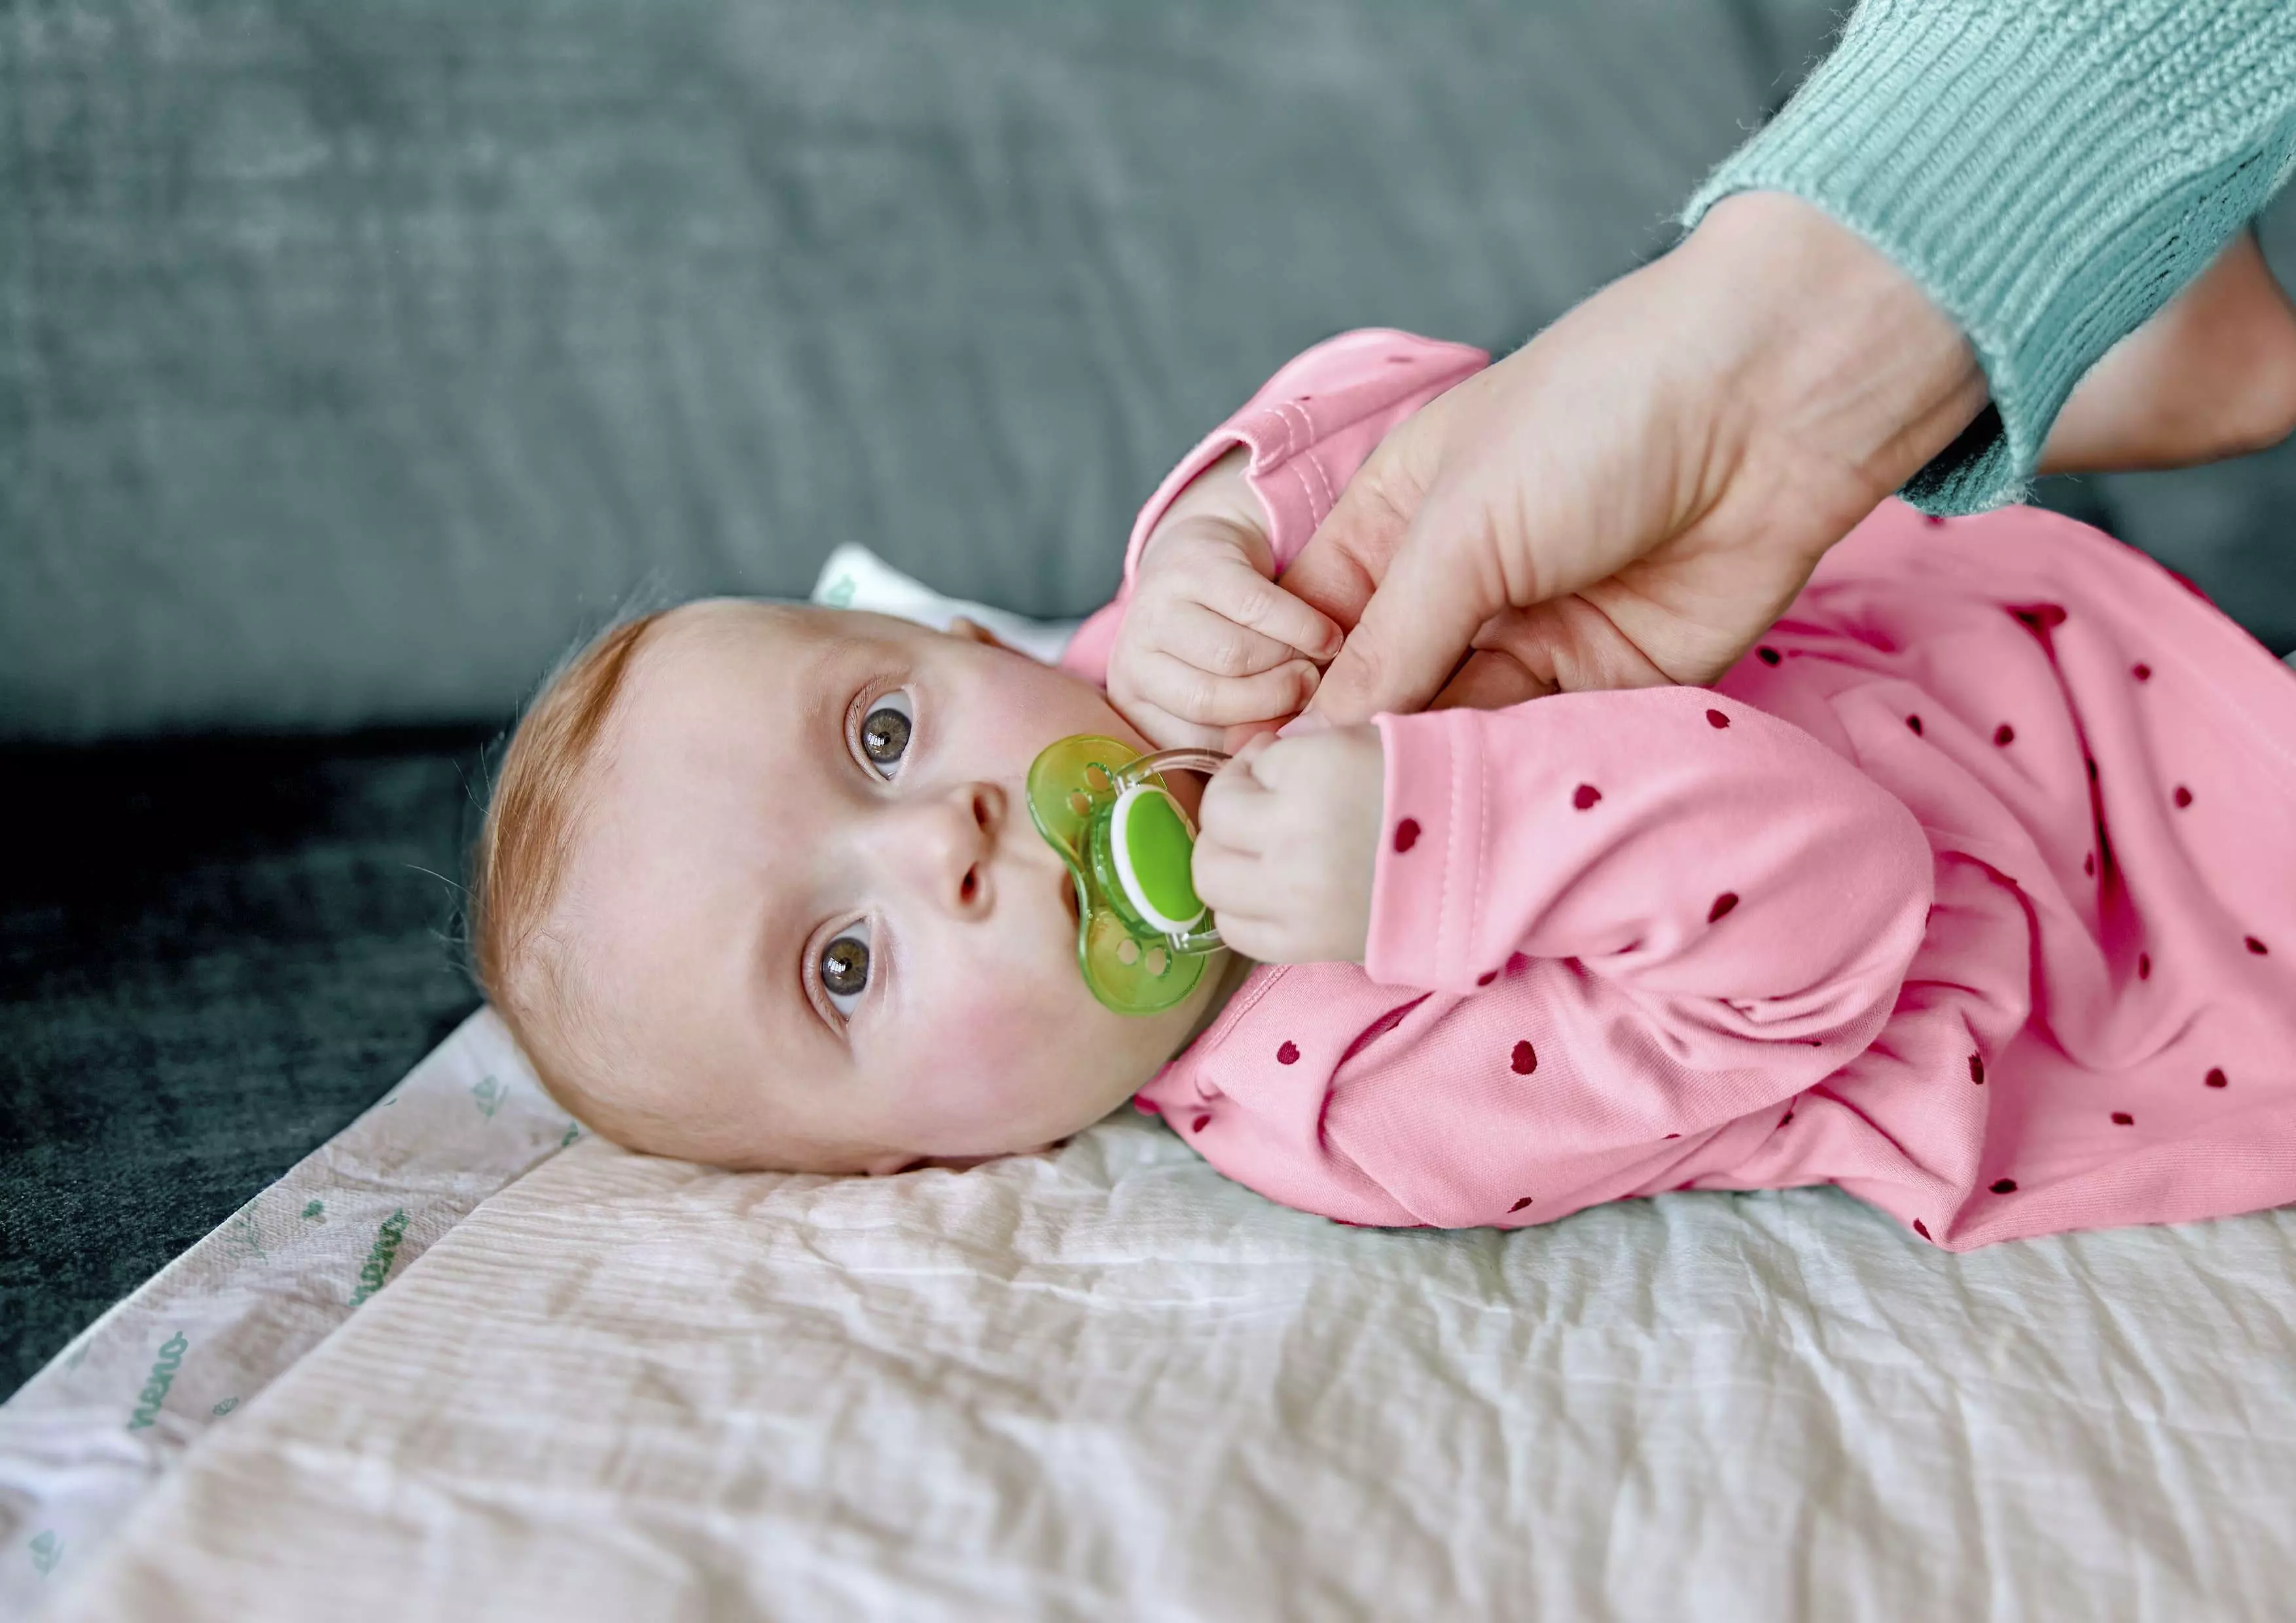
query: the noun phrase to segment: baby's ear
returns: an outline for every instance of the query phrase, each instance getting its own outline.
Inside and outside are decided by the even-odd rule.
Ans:
[[[1012,652],[1018,652],[997,637],[990,629],[964,616],[957,616],[952,619],[947,628],[948,635],[958,638]]]

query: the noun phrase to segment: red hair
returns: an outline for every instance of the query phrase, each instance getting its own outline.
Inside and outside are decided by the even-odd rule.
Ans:
[[[469,896],[469,937],[473,970],[481,988],[515,1035],[553,1097],[595,1129],[594,1096],[574,1081],[570,1025],[573,1012],[562,996],[556,957],[545,930],[573,843],[589,770],[636,652],[666,612],[659,611],[610,626],[550,676],[520,721],[500,763],[473,857]]]

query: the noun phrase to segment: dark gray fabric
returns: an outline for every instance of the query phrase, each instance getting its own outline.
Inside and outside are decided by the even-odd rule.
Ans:
[[[1463,0],[15,0],[0,14],[0,736],[83,737],[209,725],[318,728],[503,715],[565,642],[636,585],[801,594],[831,545],[856,538],[939,587],[1045,616],[1088,611],[1110,591],[1129,514],[1170,462],[1292,352],[1338,329],[1382,323],[1505,344],[1670,239],[1669,216],[1693,183],[1786,88],[1831,24],[1824,1],[1491,4]]]
[[[0,870],[0,1398],[14,1389],[86,1323],[215,1225],[380,1095],[477,1003],[450,943],[455,891],[437,875],[455,873],[471,819],[475,740],[429,734],[292,744],[110,747],[97,751],[0,750],[0,778],[10,800],[12,859]]]

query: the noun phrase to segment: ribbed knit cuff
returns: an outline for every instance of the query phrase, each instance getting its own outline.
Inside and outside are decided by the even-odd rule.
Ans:
[[[1913,276],[1967,334],[1989,381],[1993,406],[1904,488],[1906,498],[1935,513],[1972,512],[2020,498],[2055,416],[2083,373],[2192,279],[2286,177],[2296,157],[2296,4],[2289,0],[1864,0],[1839,44],[1773,122],[1726,160],[1686,205],[1685,229],[1724,195],[1755,189],[1797,194],[1872,243]]]

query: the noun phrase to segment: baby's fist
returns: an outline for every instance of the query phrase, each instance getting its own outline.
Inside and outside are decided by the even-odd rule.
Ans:
[[[1342,639],[1338,626],[1275,582],[1275,564],[1259,499],[1248,484],[1249,458],[1240,447],[1226,455],[1190,483],[1165,511],[1144,548],[1105,675],[1108,694],[1124,717],[1158,747],[1221,747],[1230,736],[1267,728],[1303,709],[1318,680],[1318,661],[1336,655]]]
[[[1211,780],[1203,794],[1193,869],[1197,893],[1213,911],[1224,941],[1250,958],[1267,963],[1360,962],[1365,952],[1383,801],[1384,747],[1375,727],[1361,725],[1282,739],[1263,735],[1246,747]]]

